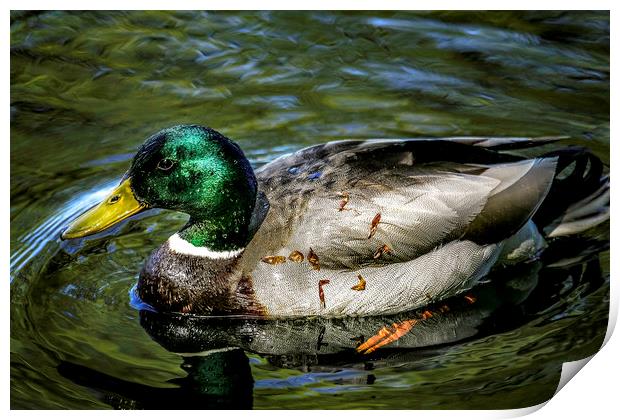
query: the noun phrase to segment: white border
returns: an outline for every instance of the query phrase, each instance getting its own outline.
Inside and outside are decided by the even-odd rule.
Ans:
[[[618,409],[618,387],[616,378],[620,378],[620,339],[610,335],[617,321],[619,289],[612,280],[610,314],[607,342],[603,349],[592,358],[575,379],[570,382],[540,410],[531,415],[533,419],[555,419],[612,418]],[[506,2],[470,0],[466,2],[441,0],[430,2],[414,2],[410,0],[356,1],[317,0],[310,2],[299,3],[300,9],[312,10],[323,9],[402,9],[459,9],[463,10],[552,9],[564,10],[587,9],[612,9],[612,23],[616,15],[611,1],[591,0],[587,2],[527,0],[516,2]],[[295,8],[295,4],[281,0],[246,1],[238,0],[215,0],[207,2],[180,0],[174,2],[159,0],[88,2],[72,0],[48,2],[37,0],[6,1],[10,9],[22,10],[29,9],[182,9],[265,10],[285,10]],[[397,417],[477,419],[515,417],[536,410],[532,408],[523,410],[493,411],[392,411],[385,413],[372,411],[324,412],[298,412],[293,415],[309,419],[324,415],[358,419],[385,416]],[[7,411],[9,407],[9,327],[9,314],[5,312],[3,328],[5,362],[2,366],[6,387],[2,395],[2,403]],[[3,67],[5,105],[10,101],[9,35],[5,35],[2,43],[5,60]],[[1,143],[4,150],[4,197],[10,197],[10,146],[8,140]],[[9,243],[4,241],[2,263],[6,273],[5,300],[9,305]],[[285,418],[293,414],[286,411],[264,411],[243,414],[258,418]],[[87,415],[102,418],[112,415],[135,417],[145,415],[138,412],[116,412],[90,411]],[[86,414],[79,411],[51,411],[44,414],[53,418],[80,418]],[[617,110],[618,95],[611,82],[611,110]],[[3,129],[6,139],[10,139],[10,122],[6,108]],[[617,69],[613,46],[617,31],[612,29],[612,68]],[[619,232],[612,216],[611,247]],[[618,273],[618,260],[611,259],[612,279]],[[151,411],[148,415],[167,419],[171,413]],[[9,415],[17,417],[29,416],[31,412],[11,411]],[[183,413],[183,415],[231,415],[230,413]],[[615,168],[618,164],[617,156],[610,153],[611,166]],[[9,210],[5,204],[3,221],[9,222]],[[615,137],[612,123],[611,136],[616,141]],[[612,191],[616,189],[612,183]]]

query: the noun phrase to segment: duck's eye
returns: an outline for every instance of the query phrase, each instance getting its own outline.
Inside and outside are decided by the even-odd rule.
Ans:
[[[175,163],[176,162],[170,159],[165,158],[161,160],[160,160],[157,165],[157,169],[159,169],[163,171],[169,171],[174,165]]]

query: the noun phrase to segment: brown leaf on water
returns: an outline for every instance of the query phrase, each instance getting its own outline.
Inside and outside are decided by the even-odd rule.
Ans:
[[[358,273],[358,283],[352,287],[351,288],[352,290],[357,291],[361,291],[365,290],[366,286],[366,282],[364,278],[360,275]]]
[[[286,257],[282,256],[266,256],[261,258],[261,261],[268,264],[274,265],[281,264],[286,262]]]
[[[319,258],[314,252],[312,248],[310,248],[307,258],[309,263],[314,270],[320,270],[320,267]]]
[[[477,299],[474,296],[470,295],[465,295],[464,297],[466,301],[470,304],[471,304],[475,303]]]
[[[345,209],[345,207],[349,201],[349,193],[347,192],[343,192],[339,194],[342,198],[343,197],[341,201],[340,202],[338,211],[348,210],[347,209]]]
[[[381,217],[381,213],[377,213],[372,220],[371,224],[370,231],[368,238],[369,240],[375,234],[378,228],[378,224],[380,223]]]
[[[378,259],[385,253],[389,254],[390,253],[392,252],[391,248],[386,244],[385,244],[380,247],[377,250],[373,256],[373,259]]]
[[[404,335],[409,332],[418,321],[415,319],[411,319],[398,323],[394,323],[391,327],[385,326],[375,335],[367,340],[355,349],[359,353],[369,354],[377,349],[397,340]]]
[[[304,254],[297,250],[293,250],[288,257],[289,260],[299,263],[299,262],[303,262],[304,258]]]
[[[433,315],[433,313],[428,310],[426,310],[422,313],[421,317],[424,321],[425,320],[432,317]]]
[[[320,280],[318,284],[319,292],[319,297],[322,307],[324,308],[326,307],[324,294],[323,287],[325,285],[330,283],[330,280],[326,279],[322,279],[324,280]]]

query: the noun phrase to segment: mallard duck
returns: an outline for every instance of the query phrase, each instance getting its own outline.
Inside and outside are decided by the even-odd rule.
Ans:
[[[108,198],[73,221],[62,234],[63,239],[79,238],[102,231],[139,212],[153,207],[186,212],[190,221],[150,255],[140,274],[136,291],[142,300],[158,311],[197,314],[237,314],[276,317],[322,316],[331,317],[391,314],[418,308],[467,291],[484,278],[494,268],[537,258],[549,237],[582,231],[609,218],[609,187],[599,159],[582,148],[567,148],[528,158],[505,152],[550,143],[554,138],[450,138],[436,139],[337,141],[306,148],[278,159],[254,171],[239,146],[215,130],[197,125],[180,125],[162,130],[148,138],[137,152],[127,173]]]

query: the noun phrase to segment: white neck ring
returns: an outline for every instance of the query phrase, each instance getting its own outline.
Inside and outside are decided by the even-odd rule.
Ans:
[[[212,259],[230,259],[239,256],[244,250],[244,248],[230,251],[214,251],[206,247],[198,247],[180,237],[178,233],[176,233],[168,239],[169,248],[174,252],[179,254],[196,256],[209,258]]]

